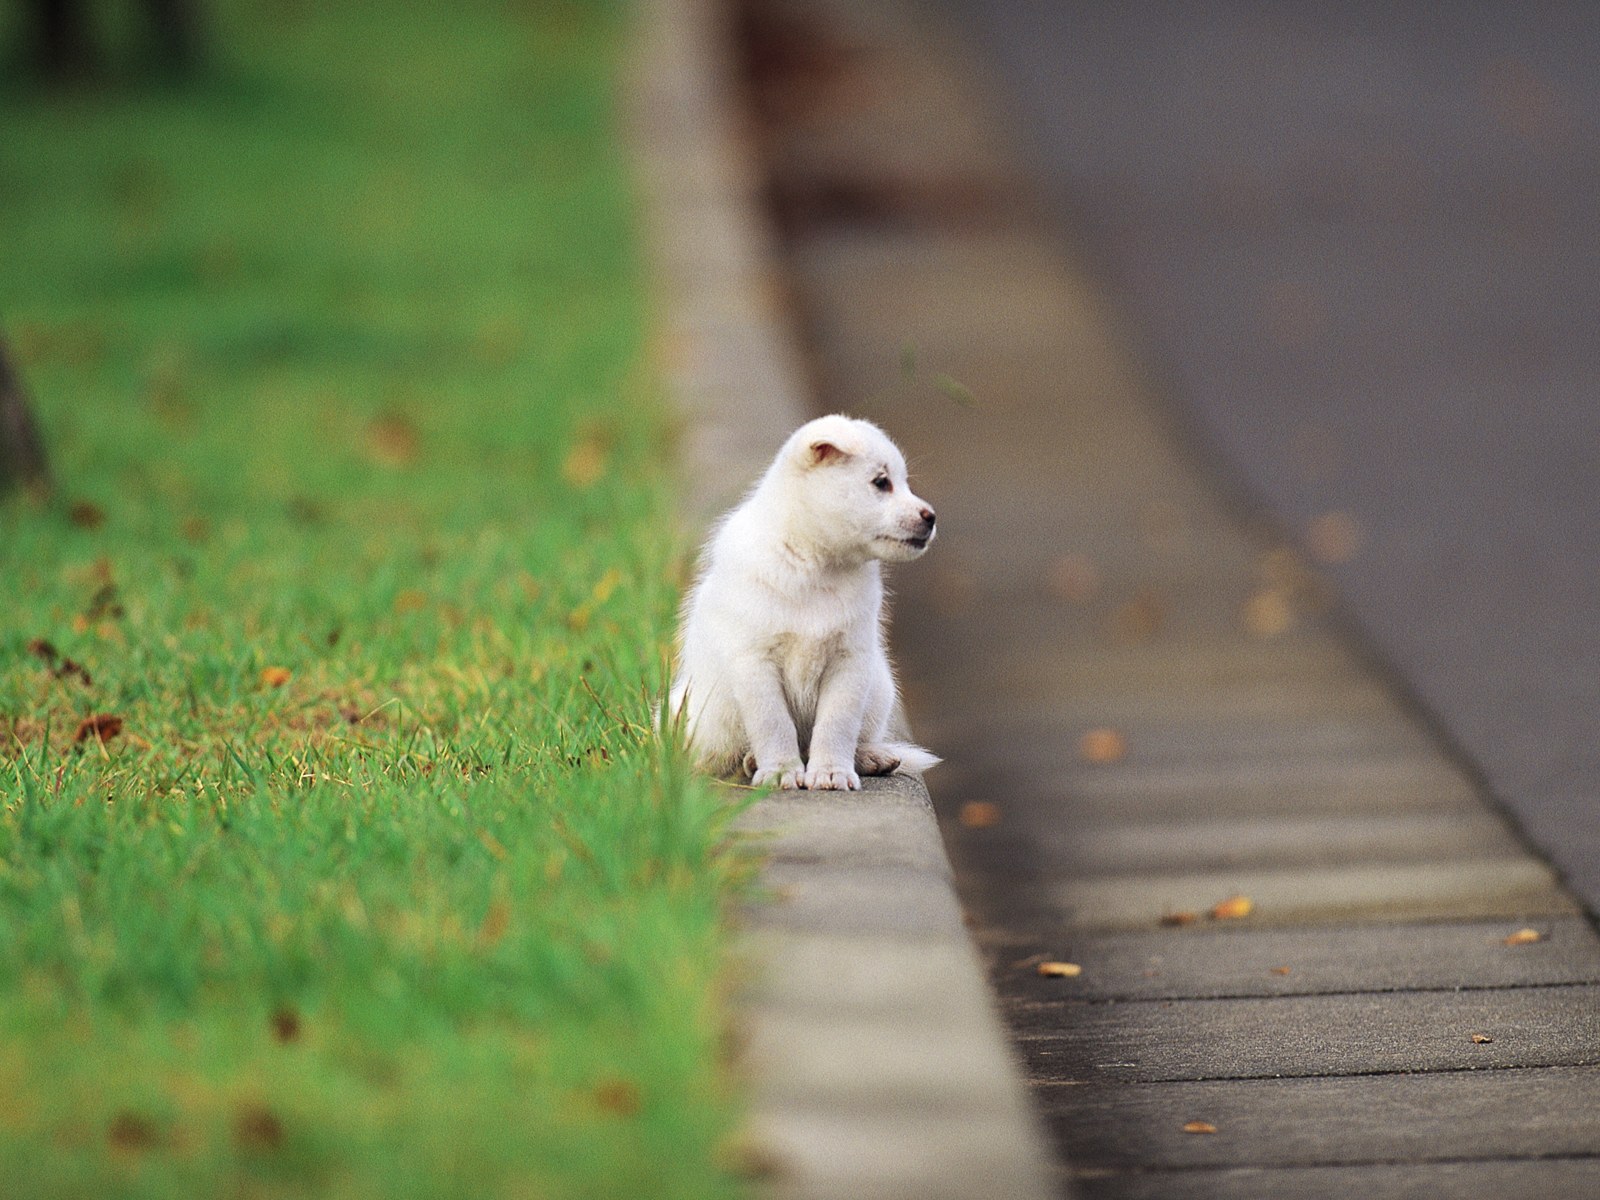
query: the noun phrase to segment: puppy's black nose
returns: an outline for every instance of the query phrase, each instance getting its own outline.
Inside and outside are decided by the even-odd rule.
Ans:
[[[919,510],[919,515],[924,523],[931,528],[936,523],[936,515],[935,511],[925,506]]]

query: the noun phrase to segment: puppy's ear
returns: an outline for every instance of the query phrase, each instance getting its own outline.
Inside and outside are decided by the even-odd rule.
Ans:
[[[841,462],[851,457],[851,454],[833,443],[825,440],[820,440],[810,444],[805,461],[808,466],[821,466]]]

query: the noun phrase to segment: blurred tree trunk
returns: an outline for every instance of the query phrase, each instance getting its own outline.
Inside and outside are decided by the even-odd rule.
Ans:
[[[158,69],[174,75],[187,74],[198,65],[201,38],[197,6],[188,0],[145,0],[144,7],[148,17],[154,61]]]
[[[31,0],[32,23],[31,40],[34,65],[43,77],[52,82],[71,82],[95,76],[102,66],[96,47],[90,15],[91,4],[85,0]],[[165,73],[177,75],[189,73],[198,63],[201,39],[198,5],[191,0],[142,0],[153,67]]]
[[[35,66],[46,79],[59,82],[77,79],[93,74],[97,65],[83,0],[34,0],[31,6],[33,15],[32,46]]]
[[[37,498],[50,494],[51,482],[44,447],[25,397],[20,379],[11,367],[4,341],[0,339],[0,494],[20,485]]]

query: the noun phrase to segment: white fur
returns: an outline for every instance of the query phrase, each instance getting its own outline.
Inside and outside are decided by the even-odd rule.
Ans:
[[[699,577],[682,606],[678,661],[668,707],[675,716],[687,705],[687,734],[702,767],[724,775],[744,771],[758,784],[773,782],[784,788],[858,789],[861,775],[928,769],[940,760],[920,747],[887,740],[897,692],[885,645],[885,607],[880,562],[906,562],[920,556],[934,537],[933,511],[909,489],[903,455],[880,429],[865,421],[828,415],[795,431],[747,498],[720,521],[703,551]]]

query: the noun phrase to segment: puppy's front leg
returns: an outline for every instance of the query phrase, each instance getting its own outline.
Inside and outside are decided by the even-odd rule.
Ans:
[[[754,658],[741,664],[737,672],[738,685],[736,691],[740,712],[750,744],[745,766],[757,787],[773,781],[786,790],[802,787],[803,764],[800,756],[797,730],[784,693],[777,665],[764,659]]]
[[[857,790],[861,787],[860,777],[855,768],[856,749],[861,737],[870,676],[865,664],[855,655],[836,660],[823,681],[803,786],[810,789]]]

